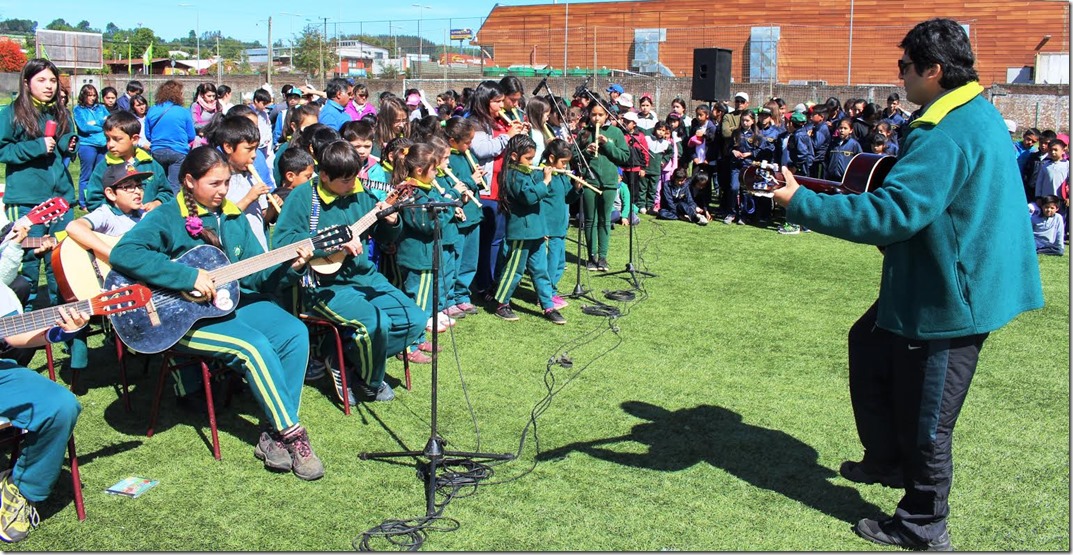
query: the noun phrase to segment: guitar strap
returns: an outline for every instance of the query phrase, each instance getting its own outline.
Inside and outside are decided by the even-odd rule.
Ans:
[[[312,236],[316,234],[319,222],[319,218],[321,206],[319,199],[318,190],[319,182],[315,179],[312,184],[311,199],[311,210],[309,222],[310,234]],[[301,282],[303,287],[308,288],[314,288],[319,286],[317,275],[310,264],[307,264]]]

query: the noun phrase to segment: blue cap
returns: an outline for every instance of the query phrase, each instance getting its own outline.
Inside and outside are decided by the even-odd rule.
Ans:
[[[625,92],[622,86],[618,84],[611,84],[605,91],[612,94],[612,92],[621,94]]]

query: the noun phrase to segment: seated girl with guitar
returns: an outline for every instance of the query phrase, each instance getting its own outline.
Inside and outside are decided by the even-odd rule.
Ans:
[[[262,432],[254,454],[272,470],[292,470],[300,479],[311,480],[324,476],[324,466],[312,450],[306,429],[299,423],[298,409],[309,350],[308,333],[303,323],[273,302],[266,294],[299,279],[299,271],[313,254],[309,247],[297,247],[293,264],[278,264],[239,279],[240,299],[236,308],[230,294],[224,296],[206,270],[172,260],[203,244],[220,248],[234,266],[264,252],[241,210],[226,198],[232,171],[224,155],[209,146],[194,148],[183,161],[180,171],[181,189],[176,198],[148,214],[116,244],[111,253],[112,271],[163,289],[193,293],[227,313],[223,316],[195,322],[172,348],[178,351],[215,358],[232,367],[241,369],[252,392],[267,417],[268,429]],[[153,314],[159,314],[158,334],[163,334],[176,318],[168,313],[178,304],[154,293]]]
[[[339,140],[322,149],[317,174],[312,181],[298,186],[290,193],[276,224],[273,241],[276,245],[286,245],[309,237],[321,229],[340,224],[351,226],[353,237],[333,258],[340,259],[336,265],[319,258],[311,265],[314,272],[304,282],[304,305],[319,315],[346,328],[351,339],[346,351],[349,366],[360,370],[359,390],[365,400],[390,401],[395,397],[392,389],[385,381],[386,359],[422,339],[426,315],[410,298],[389,283],[362,251],[362,244],[371,228],[377,242],[396,240],[401,230],[398,213],[388,215],[378,222],[378,212],[409,195],[409,189],[404,187],[379,203],[355,181],[360,167],[360,159],[355,149],[346,140]],[[346,394],[349,403],[356,404],[352,392],[343,390],[339,372],[333,369],[332,373],[341,401]]]

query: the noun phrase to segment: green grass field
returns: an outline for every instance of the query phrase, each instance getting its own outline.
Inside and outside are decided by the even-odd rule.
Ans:
[[[835,472],[842,461],[861,457],[848,397],[845,334],[877,294],[881,256],[876,249],[817,235],[779,236],[770,229],[713,224],[706,228],[644,219],[635,234],[644,267],[659,275],[644,281],[644,293],[615,320],[584,315],[577,300],[564,311],[568,325],[554,326],[537,316],[531,292],[518,294],[519,323],[502,322],[488,312],[465,319],[441,340],[447,345],[440,359],[439,428],[451,449],[514,452],[551,379],[557,393],[529,430],[519,460],[495,467],[493,483],[449,504],[444,513],[461,524],[455,532],[431,532],[423,550],[613,551],[868,550],[874,547],[850,532],[851,522],[893,511],[898,491],[849,483]],[[414,366],[414,388],[390,403],[362,406],[345,418],[326,378],[305,387],[301,415],[328,473],[313,484],[265,470],[251,454],[261,416],[249,393],[218,409],[223,461],[211,458],[206,415],[178,408],[169,393],[154,438],[144,437],[159,360],[143,375],[144,356],[129,363],[134,411],[127,414],[117,393],[118,373],[113,350],[96,334],[90,369],[80,373],[77,392],[84,408],[76,430],[88,520],[77,522],[66,469],[42,510],[43,524],[24,542],[4,549],[53,551],[350,550],[356,536],[388,519],[424,515],[423,487],[410,460],[393,463],[358,460],[360,451],[422,449],[429,435],[430,367]],[[1066,551],[1070,550],[1069,259],[1040,257],[1047,307],[1021,316],[989,338],[957,429],[950,529],[956,550]],[[103,489],[132,474],[160,480],[160,485],[136,500],[106,495]],[[582,283],[596,291],[625,288],[623,279],[583,274]],[[612,269],[626,263],[627,229],[613,231]],[[548,366],[548,360],[567,351],[574,367]],[[559,288],[569,292],[576,278],[571,264]],[[388,375],[402,379],[401,362],[391,359]],[[61,354],[58,363],[65,384],[72,377]],[[41,353],[31,366],[44,367]]]

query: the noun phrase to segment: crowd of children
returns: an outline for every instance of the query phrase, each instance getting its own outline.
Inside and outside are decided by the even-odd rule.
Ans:
[[[248,104],[230,104],[231,88],[204,83],[187,99],[177,80],[162,82],[150,107],[137,80],[128,84],[125,95],[83,86],[72,116],[62,100],[58,69],[46,60],[33,59],[23,68],[18,98],[0,114],[0,162],[6,163],[6,217],[13,222],[46,198],[60,196],[89,210],[85,217],[20,228],[2,260],[21,258],[23,283],[38,283],[41,251],[21,250],[21,238],[61,233],[125,275],[162,289],[218,294],[207,272],[174,260],[200,244],[221,248],[232,264],[274,249],[293,249],[291,262],[240,279],[241,300],[228,316],[196,323],[173,349],[216,358],[243,374],[264,413],[264,428],[253,452],[266,467],[313,480],[325,472],[297,415],[302,383],[330,372],[337,395],[348,403],[393,400],[385,363],[392,357],[428,364],[433,346],[426,333],[439,333],[480,312],[474,300],[503,321],[519,320],[511,304],[524,274],[528,274],[542,315],[553,324],[566,324],[558,286],[566,265],[565,240],[572,213],[583,230],[588,255],[578,262],[591,271],[607,271],[612,225],[638,225],[642,215],[705,225],[717,218],[726,224],[769,223],[772,204],[742,193],[743,172],[756,161],[778,163],[801,175],[840,181],[852,156],[867,151],[894,155],[911,118],[892,94],[885,108],[857,99],[787,107],[778,97],[753,110],[747,92],[734,94],[733,108],[722,102],[695,107],[691,118],[685,101],[677,98],[665,119],[655,115],[651,94],[632,95],[614,83],[601,95],[580,87],[571,101],[551,95],[524,99],[520,80],[510,77],[436,95],[434,105],[422,91],[385,92],[373,100],[367,87],[337,77],[321,91],[286,84],[274,104],[271,90],[257,89]],[[1015,148],[1040,253],[1063,254],[1066,229],[1061,213],[1068,201],[1068,137],[1029,129]],[[56,473],[17,470],[0,475],[0,540],[19,541],[37,519],[32,504],[46,497]],[[299,314],[327,319],[343,331],[348,382],[310,342]],[[85,367],[84,315],[71,314],[47,338],[70,344],[72,367]],[[350,226],[355,235],[337,254],[296,246],[332,226]],[[11,398],[9,388],[49,389],[5,380],[20,375],[0,369],[0,398]],[[77,154],[83,161],[77,190],[64,162]],[[49,305],[60,302],[47,256]],[[2,347],[40,345],[36,337],[7,339]],[[188,393],[199,384],[178,377],[177,392]],[[16,301],[31,310],[37,288]],[[16,420],[20,415],[0,402],[0,415]],[[15,280],[3,280],[0,297],[7,297]],[[394,206],[403,194],[413,197],[405,206]],[[801,229],[783,225],[779,233],[799,233]],[[72,423],[78,410],[64,405]]]

